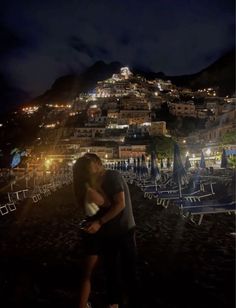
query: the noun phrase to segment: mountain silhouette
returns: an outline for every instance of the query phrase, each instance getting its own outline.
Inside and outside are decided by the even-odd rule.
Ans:
[[[191,75],[187,75],[174,77],[170,77],[173,83],[179,86],[184,86],[192,88],[194,90],[201,88],[214,87],[218,89],[218,93],[223,96],[235,94],[235,51],[234,49],[224,55],[218,60],[206,68],[195,74]]]
[[[114,73],[118,72],[122,66],[122,64],[118,62],[111,62],[109,65],[102,61],[98,61],[90,67],[85,71],[79,75],[71,74],[73,75],[67,75],[60,77],[53,83],[52,87],[48,90],[42,95],[33,100],[34,102],[41,103],[49,103],[64,102],[68,101],[72,99],[80,93],[93,91],[96,85],[97,81],[106,79],[110,77]]]
[[[166,80],[171,80],[176,85],[182,87],[188,87],[194,90],[201,88],[207,88],[212,87],[216,88],[218,93],[220,96],[231,95],[235,93],[235,50],[232,50],[210,65],[206,68],[195,74],[178,76],[167,76],[162,72],[157,73],[149,71],[139,70],[141,69],[131,68],[131,71],[148,79],[160,78]],[[54,82],[51,88],[42,95],[33,100],[34,103],[52,103],[65,102],[69,101],[75,97],[80,93],[93,91],[96,85],[97,81],[103,80],[111,77],[113,73],[118,73],[120,69],[123,65],[119,62],[112,62],[108,64],[102,61],[98,61],[82,73],[79,75],[73,74],[60,77]]]

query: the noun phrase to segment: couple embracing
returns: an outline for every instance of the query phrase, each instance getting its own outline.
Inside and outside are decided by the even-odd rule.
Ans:
[[[105,169],[100,158],[96,154],[88,153],[76,160],[73,171],[74,189],[77,203],[86,215],[86,220],[81,224],[82,234],[82,245],[84,249],[86,259],[80,292],[79,304],[78,308],[84,308],[89,307],[88,301],[91,288],[91,278],[94,270],[100,258],[103,260],[104,271],[106,276],[107,288],[107,296],[108,307],[117,308],[122,302],[122,295],[125,291],[128,302],[128,307],[138,307],[137,300],[136,259],[135,224],[129,190],[126,182],[118,171]]]

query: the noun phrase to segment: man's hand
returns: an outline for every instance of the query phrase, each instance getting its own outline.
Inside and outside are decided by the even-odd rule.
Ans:
[[[85,228],[84,229],[85,232],[92,234],[96,233],[101,227],[101,223],[97,220],[95,221],[90,224]]]

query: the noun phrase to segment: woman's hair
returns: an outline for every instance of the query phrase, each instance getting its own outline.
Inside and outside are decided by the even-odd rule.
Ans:
[[[102,161],[99,156],[94,153],[87,153],[83,156],[85,157],[89,159],[89,160],[94,162],[100,165],[102,165]]]
[[[74,191],[76,198],[76,200],[79,206],[84,209],[85,203],[86,193],[87,187],[86,189],[86,185],[94,186],[93,185],[94,180],[92,174],[91,176],[90,168],[91,160],[84,156],[77,159],[77,160],[73,167],[73,177]]]

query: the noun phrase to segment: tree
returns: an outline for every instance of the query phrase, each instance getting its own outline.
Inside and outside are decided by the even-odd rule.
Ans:
[[[147,153],[150,154],[152,153],[150,152],[155,152],[157,156],[158,160],[159,159],[170,157],[173,155],[173,150],[174,140],[171,138],[164,136],[154,136],[153,138],[152,136],[149,144],[147,148]]]
[[[236,144],[236,136],[235,132],[228,132],[226,133],[222,136],[220,142],[221,140],[222,144]]]
[[[236,156],[234,155],[230,157],[229,157],[228,161],[229,159],[229,165],[234,168],[236,167]]]

